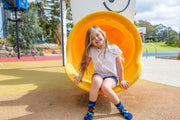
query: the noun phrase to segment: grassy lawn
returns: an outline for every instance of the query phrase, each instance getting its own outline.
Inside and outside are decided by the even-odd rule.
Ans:
[[[166,42],[153,42],[153,43],[157,48],[158,51],[162,51],[173,50],[180,50],[180,48],[176,47],[167,46],[165,43]],[[155,50],[154,46],[150,44],[146,44],[148,51],[155,51]],[[143,47],[143,51],[146,51],[146,49],[147,48]],[[144,42],[143,44],[145,44]]]

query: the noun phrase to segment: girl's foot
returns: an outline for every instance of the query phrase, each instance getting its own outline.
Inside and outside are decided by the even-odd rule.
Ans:
[[[130,113],[125,109],[124,108],[124,107],[120,101],[117,105],[115,105],[119,111],[124,117],[125,118],[128,120],[131,120],[133,116],[131,113]]]
[[[93,118],[94,113],[93,113],[89,111],[87,111],[89,112],[85,115],[84,120],[92,120]]]
[[[133,116],[132,115],[132,114],[125,109],[121,109],[120,112],[124,117],[125,118],[128,120],[131,120]]]

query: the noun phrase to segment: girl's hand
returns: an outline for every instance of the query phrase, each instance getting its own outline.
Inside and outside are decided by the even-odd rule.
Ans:
[[[75,76],[74,78],[74,82],[75,84],[79,84],[79,82],[82,82],[82,77],[78,76]]]
[[[124,87],[122,88],[128,89],[129,87],[129,82],[124,80],[123,80],[121,81],[120,82],[120,87]]]

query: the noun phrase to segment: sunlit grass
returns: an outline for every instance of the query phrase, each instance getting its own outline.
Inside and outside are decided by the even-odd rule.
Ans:
[[[153,42],[153,43],[157,48],[158,51],[162,51],[173,50],[180,50],[180,48],[176,47],[167,46],[165,43],[166,42]],[[150,44],[146,44],[148,51],[155,51],[155,50],[154,46]],[[147,48],[143,47],[143,51],[146,51],[146,49]],[[144,42],[143,44],[145,44]]]

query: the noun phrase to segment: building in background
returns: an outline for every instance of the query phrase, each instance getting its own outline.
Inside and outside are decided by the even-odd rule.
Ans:
[[[8,18],[10,18],[12,16],[10,11],[6,10],[3,8],[3,4],[1,2],[0,4],[0,37],[5,38],[8,36]]]
[[[2,21],[2,15],[1,11],[3,10],[1,10],[2,8],[0,4],[0,37],[3,37],[3,32],[2,27],[3,29],[3,22],[2,24],[3,19]]]
[[[52,6],[55,5],[55,4],[60,2],[60,0],[46,0],[46,2],[43,2],[43,7],[45,15],[49,21],[50,20],[51,20],[52,15],[51,12],[52,8],[53,10]],[[42,2],[43,0],[40,1]],[[54,17],[55,17],[55,16],[54,15]],[[59,18],[58,17],[58,19],[59,19]]]
[[[5,38],[7,37],[9,33],[8,32],[8,22],[11,22],[7,20],[9,19],[7,18],[15,19],[14,12],[11,12],[3,8],[3,3],[0,3],[0,37]],[[60,2],[60,0],[46,0],[46,2],[43,1],[45,0],[38,0],[39,3],[40,1],[43,5],[43,8],[45,15],[48,20],[51,20],[52,18],[52,16],[60,20],[60,17],[56,16],[53,16],[51,13],[52,8],[53,10],[52,6],[55,5],[55,4]],[[19,13],[18,16],[19,18]],[[36,1],[35,2],[36,4]]]

